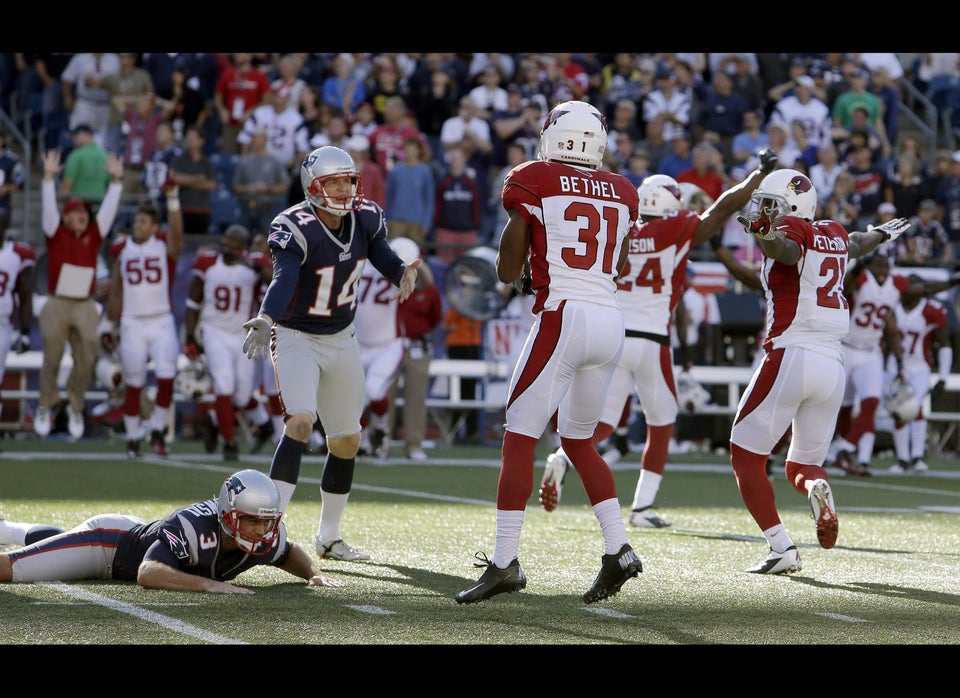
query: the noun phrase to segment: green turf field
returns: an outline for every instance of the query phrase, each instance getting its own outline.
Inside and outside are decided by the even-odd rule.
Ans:
[[[559,509],[546,514],[532,495],[521,540],[520,559],[528,577],[527,589],[473,605],[457,606],[452,595],[477,580],[474,552],[493,553],[499,448],[433,448],[429,463],[415,465],[395,456],[383,464],[360,461],[341,532],[349,543],[372,554],[368,562],[324,562],[320,567],[346,584],[341,588],[311,588],[278,570],[257,567],[234,581],[257,591],[247,596],[156,591],[113,582],[0,585],[0,644],[323,645],[779,645],[939,645],[960,643],[960,466],[956,460],[930,459],[931,472],[918,476],[886,474],[890,459],[876,459],[874,478],[831,476],[840,522],[839,542],[831,551],[819,548],[807,501],[788,486],[780,472],[774,483],[782,519],[799,547],[804,568],[794,576],[762,576],[743,572],[766,556],[768,547],[741,502],[725,454],[672,456],[658,497],[658,514],[674,525],[660,530],[627,528],[630,541],[643,562],[643,573],[610,599],[586,606],[580,598],[600,569],[601,534],[574,471],[568,475]],[[117,512],[159,519],[177,507],[216,495],[225,474],[244,467],[269,468],[269,450],[231,465],[203,452],[198,442],[173,443],[169,459],[126,460],[121,441],[0,440],[0,515],[11,520],[44,522],[69,527],[96,513]],[[312,549],[320,511],[321,458],[307,456],[286,521],[291,539]],[[614,468],[625,514],[639,473],[639,453]],[[534,479],[538,484],[548,448],[541,448]]]

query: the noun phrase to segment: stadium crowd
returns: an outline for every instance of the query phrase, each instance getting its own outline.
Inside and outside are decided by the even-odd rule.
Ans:
[[[883,251],[894,265],[950,267],[960,250],[960,150],[937,149],[934,158],[914,134],[901,134],[902,78],[907,78],[941,110],[960,104],[960,54],[912,54],[906,63],[893,53],[618,53],[0,53],[0,107],[36,153],[61,152],[56,193],[63,214],[81,207],[95,216],[113,183],[123,183],[121,202],[103,237],[93,298],[106,303],[116,239],[133,232],[137,210],[146,203],[156,207],[166,230],[171,187],[177,187],[186,249],[173,261],[170,289],[182,347],[186,296],[198,250],[219,250],[225,232],[239,223],[251,239],[265,235],[274,215],[303,199],[299,171],[305,155],[319,146],[334,145],[350,152],[362,170],[363,194],[383,207],[393,235],[415,240],[442,290],[445,270],[474,245],[497,246],[504,222],[500,197],[504,175],[519,162],[536,159],[541,127],[552,106],[568,100],[587,100],[608,119],[608,141],[601,169],[623,174],[636,186],[648,175],[665,174],[699,187],[714,200],[753,171],[763,148],[773,149],[781,166],[808,174],[819,192],[816,218],[830,217],[857,231],[899,216],[911,220],[911,229]],[[15,220],[10,198],[23,186],[23,167],[7,133],[0,142],[0,214]],[[722,233],[723,245],[737,252],[755,249],[733,217]],[[117,374],[100,363],[89,384],[122,391]],[[120,410],[122,394],[106,405],[85,406],[87,420]],[[83,436],[75,398],[65,421],[72,436]],[[241,425],[252,430],[278,416],[259,412]],[[443,325],[433,333],[435,356],[445,355]],[[118,361],[118,347],[104,344],[99,358]],[[691,259],[713,259],[706,245],[692,252]],[[472,423],[461,438],[473,440],[477,427]],[[155,434],[151,442],[158,453],[167,451]],[[13,328],[29,340],[34,327]],[[31,231],[20,230],[22,242],[29,242]]]

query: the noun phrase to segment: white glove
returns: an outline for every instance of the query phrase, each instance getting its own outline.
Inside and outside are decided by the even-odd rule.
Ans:
[[[884,236],[884,242],[896,240],[905,232],[911,228],[911,224],[906,218],[896,218],[878,226],[868,225],[867,231],[880,231]]]
[[[265,319],[258,316],[244,323],[243,327],[249,330],[241,348],[249,359],[266,358],[269,354],[269,348],[271,333],[271,324]]]

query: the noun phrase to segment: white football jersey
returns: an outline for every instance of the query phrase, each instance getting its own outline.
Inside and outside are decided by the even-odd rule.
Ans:
[[[879,349],[887,319],[900,304],[902,291],[910,283],[906,277],[890,273],[881,286],[869,270],[862,270],[856,281],[856,290],[851,310],[849,332],[842,342],[853,347],[866,350]]]
[[[164,231],[139,244],[129,235],[115,242],[111,247],[111,253],[119,267],[122,284],[123,307],[122,317],[147,317],[172,312],[171,294],[176,263],[167,253],[166,232]]]
[[[932,335],[948,323],[948,314],[945,306],[937,300],[930,298],[923,298],[910,310],[905,309],[902,304],[897,306],[895,311],[903,352],[903,369],[925,368],[932,365]]]
[[[250,318],[253,311],[255,298],[260,282],[260,274],[244,263],[226,264],[221,253],[214,251],[203,251],[198,254],[194,264],[193,274],[204,282],[203,297],[200,315],[200,324],[205,327],[211,327],[242,337],[247,333],[242,324]]]
[[[36,253],[33,248],[23,243],[7,240],[0,247],[0,326],[6,326],[11,322],[15,307],[15,294],[18,277],[22,271],[36,265]]]
[[[397,288],[376,269],[371,263],[367,262],[364,266],[357,288],[357,307],[354,322],[356,330],[356,338],[361,347],[373,347],[385,345],[398,337],[397,311],[398,301],[390,299],[397,293]]]

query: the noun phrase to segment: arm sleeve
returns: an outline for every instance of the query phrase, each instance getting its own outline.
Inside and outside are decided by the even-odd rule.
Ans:
[[[60,215],[57,204],[56,184],[54,180],[43,179],[41,186],[42,214],[42,224],[43,232],[46,237],[51,237],[55,234],[60,221]]]
[[[300,260],[297,255],[289,250],[280,250],[273,248],[273,278],[268,287],[261,305],[260,311],[268,315],[275,321],[284,315],[295,293],[300,270]]]
[[[123,186],[119,183],[111,183],[108,188],[97,214],[97,222],[103,236],[107,237],[114,222],[118,211]]]

